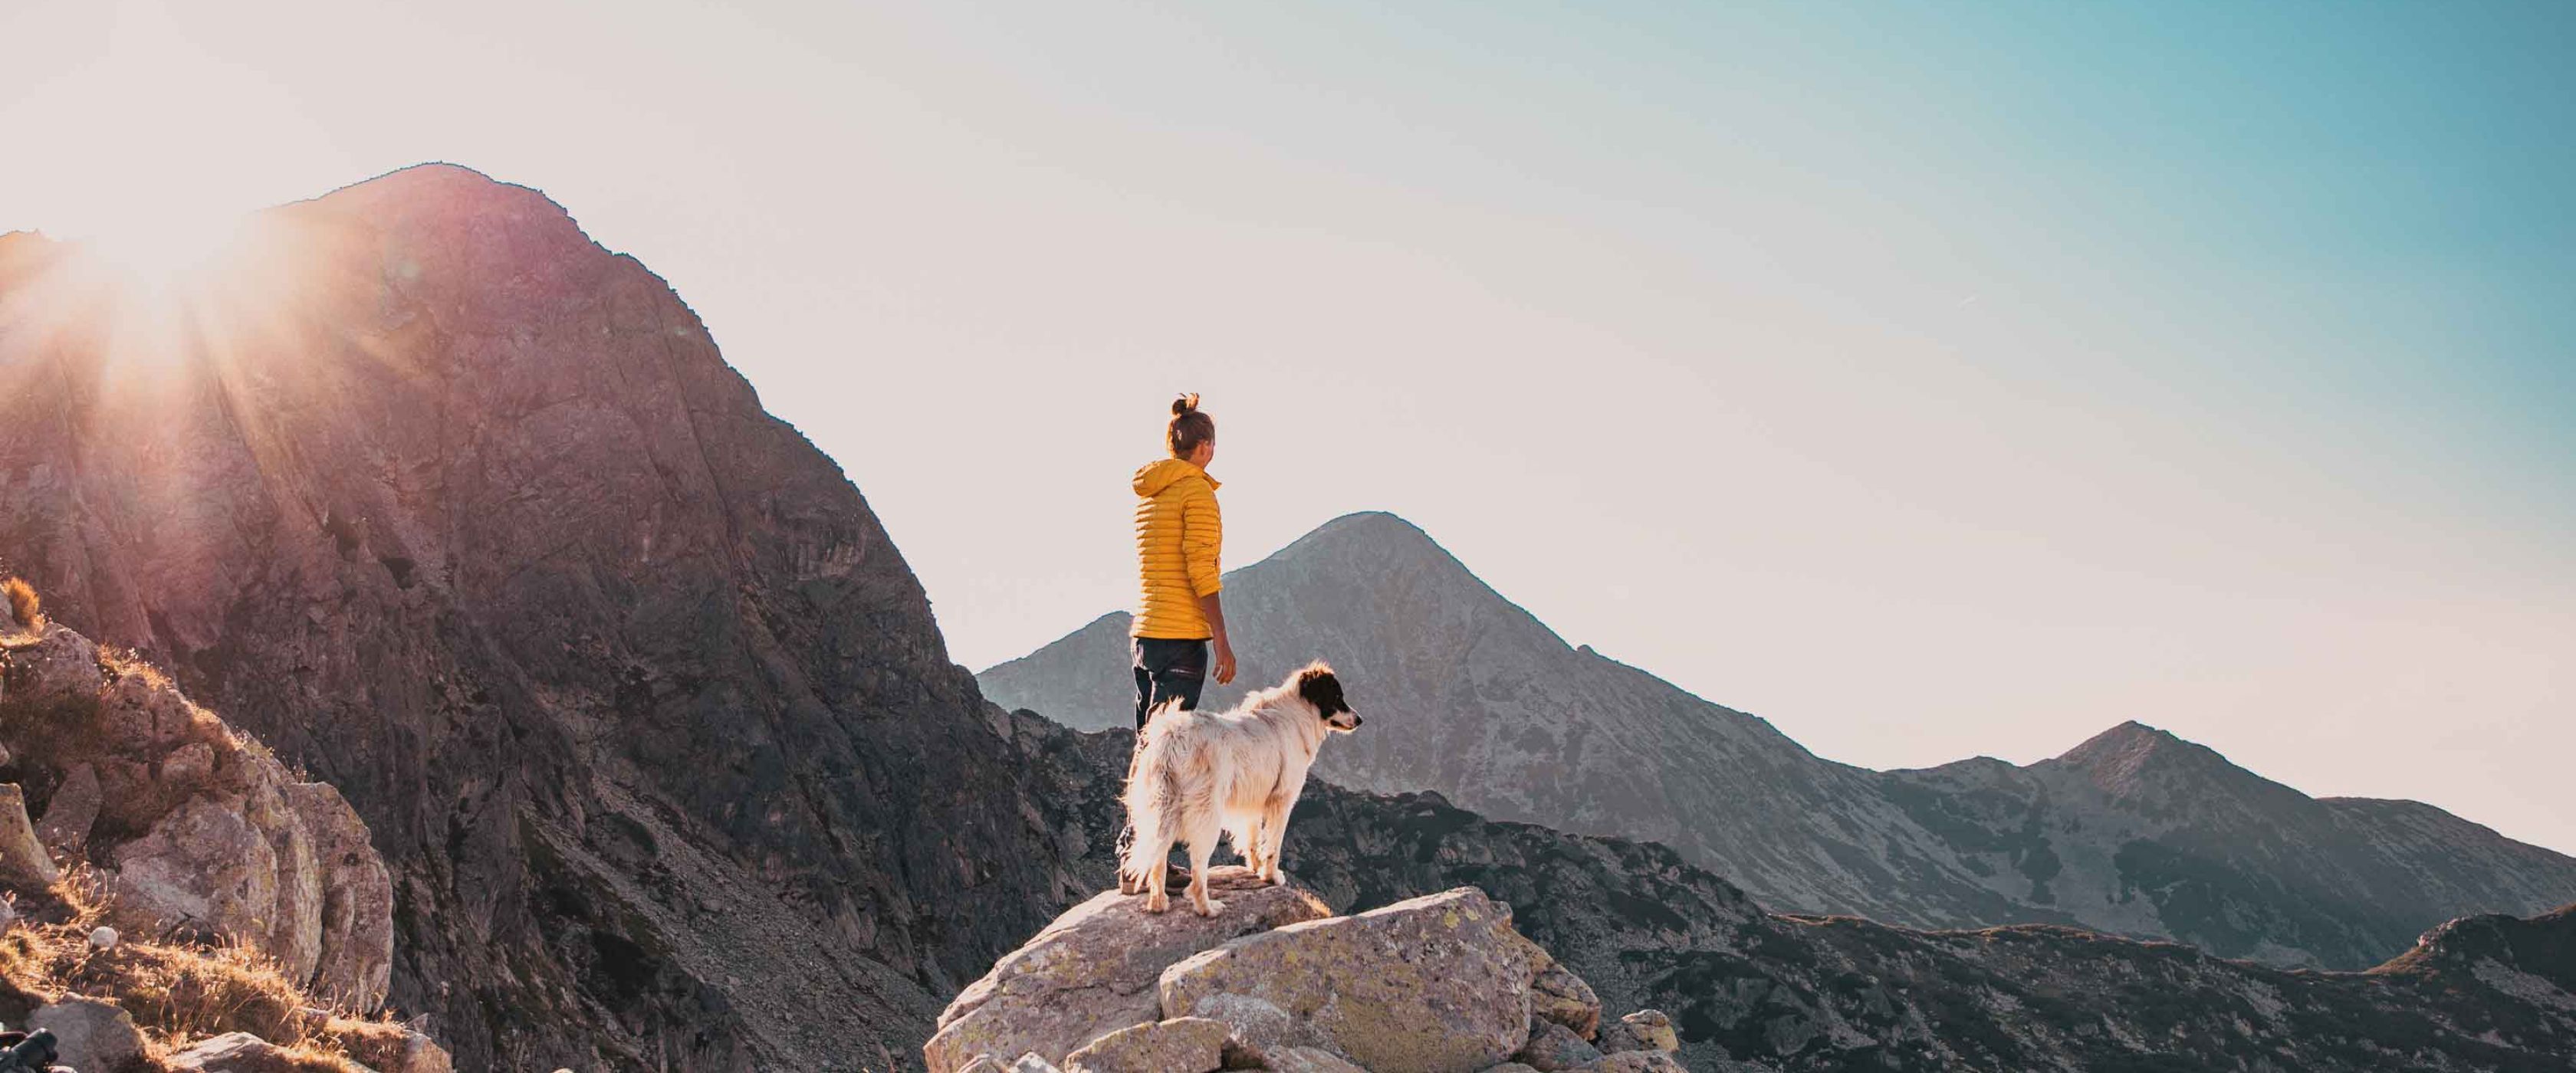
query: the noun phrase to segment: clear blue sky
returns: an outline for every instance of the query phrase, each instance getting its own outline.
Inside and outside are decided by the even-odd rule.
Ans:
[[[1195,388],[1219,418],[1231,562],[1247,563],[1340,512],[1387,508],[1411,518],[1563,634],[1774,722],[1825,756],[1873,766],[1925,765],[1980,752],[2029,761],[2129,717],[2172,729],[2308,792],[2420,797],[2518,836],[2576,852],[2576,478],[2576,7],[2564,4],[1326,5],[726,6],[456,3],[412,11],[389,5],[1,5],[2,227],[163,234],[426,159],[455,160],[556,195],[604,245],[638,255],[681,289],[770,405],[845,465],[923,575],[957,658],[977,668],[1035,647],[1129,597],[1126,472],[1151,456],[1168,394]]]

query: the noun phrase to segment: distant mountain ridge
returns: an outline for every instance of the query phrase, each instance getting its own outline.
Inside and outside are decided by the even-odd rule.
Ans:
[[[1916,771],[1877,772],[1819,758],[1759,718],[1705,701],[1646,673],[1568,643],[1489,587],[1421,530],[1390,514],[1342,516],[1226,580],[1229,618],[1250,679],[1317,656],[1334,662],[1371,718],[1365,732],[1323,754],[1317,775],[1340,785],[1386,793],[1429,789],[1494,818],[1666,843],[1783,911],[1850,913],[1923,928],[2059,922],[2141,937],[2185,939],[2224,955],[2352,970],[2379,963],[2441,920],[2473,912],[2537,913],[2576,899],[2576,861],[2413,802],[2314,799],[2233,766],[2215,752],[2136,723],[2122,724],[2053,759],[2022,767],[1982,758]],[[1087,730],[1127,725],[1133,712],[1124,613],[1110,613],[1046,647],[977,676],[988,698]],[[1227,704],[1258,680],[1210,690],[1208,704]]]

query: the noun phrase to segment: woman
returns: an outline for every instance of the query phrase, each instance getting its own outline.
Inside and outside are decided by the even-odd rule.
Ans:
[[[1215,493],[1220,484],[1205,472],[1215,453],[1214,420],[1198,409],[1198,395],[1185,393],[1174,402],[1165,435],[1170,457],[1146,464],[1135,472],[1131,486],[1138,498],[1134,514],[1142,592],[1131,625],[1131,659],[1136,689],[1136,721],[1140,748],[1151,712],[1168,701],[1194,710],[1209,669],[1210,642],[1214,649],[1216,682],[1230,684],[1237,668],[1228,640],[1220,598],[1222,525]],[[1122,894],[1140,893],[1144,880],[1124,867],[1134,833],[1131,825],[1118,839]]]
[[[1229,684],[1237,671],[1222,612],[1220,554],[1222,523],[1215,493],[1220,484],[1205,472],[1216,452],[1214,420],[1198,408],[1198,395],[1186,394],[1175,400],[1165,434],[1170,457],[1147,464],[1134,472],[1135,522],[1142,589],[1131,629],[1137,728],[1141,731],[1154,707],[1176,698],[1181,708],[1196,708],[1207,672],[1212,641],[1216,682]]]

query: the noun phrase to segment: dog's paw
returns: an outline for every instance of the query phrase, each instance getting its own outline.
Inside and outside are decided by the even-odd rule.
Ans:
[[[1169,908],[1169,902],[1167,897],[1157,895],[1148,897],[1142,908],[1145,913],[1152,914],[1160,914],[1166,912]]]
[[[1206,917],[1214,917],[1220,914],[1225,908],[1225,904],[1222,900],[1210,899],[1204,908],[1195,909],[1199,916]]]

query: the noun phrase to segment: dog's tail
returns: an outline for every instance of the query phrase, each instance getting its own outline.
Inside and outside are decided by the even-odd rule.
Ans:
[[[1121,878],[1142,884],[1149,877],[1158,857],[1181,832],[1184,797],[1178,774],[1196,748],[1191,736],[1177,733],[1181,701],[1176,697],[1154,708],[1140,737],[1122,798],[1134,836],[1120,863]]]

